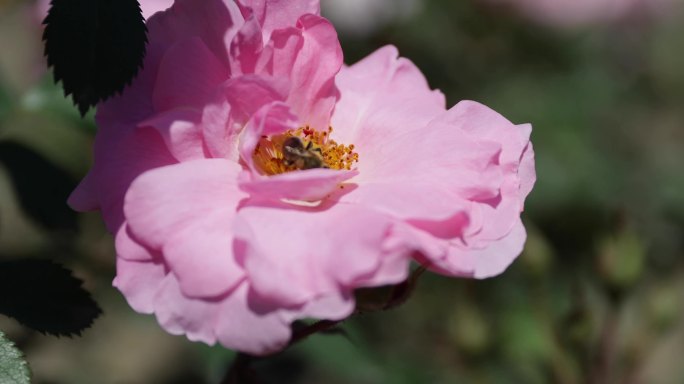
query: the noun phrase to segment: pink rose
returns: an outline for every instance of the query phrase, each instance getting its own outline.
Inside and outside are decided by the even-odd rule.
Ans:
[[[143,71],[123,94],[100,105],[96,118],[99,128],[95,143],[95,164],[68,201],[77,210],[100,209],[109,230],[116,234],[117,276],[114,282],[137,312],[153,313],[168,332],[254,354],[266,354],[283,348],[291,337],[290,323],[299,318],[343,319],[354,311],[354,289],[399,283],[406,278],[410,261],[417,260],[444,274],[480,278],[500,274],[522,250],[526,235],[519,216],[535,178],[529,125],[516,126],[483,105],[465,101],[447,111],[442,93],[431,90],[418,68],[386,46],[350,68],[345,66],[334,26],[319,15],[319,1],[255,0],[177,0],[173,7],[148,19],[149,43]]]

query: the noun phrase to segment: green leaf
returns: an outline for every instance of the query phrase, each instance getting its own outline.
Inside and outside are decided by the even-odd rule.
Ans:
[[[0,383],[7,384],[30,384],[30,371],[27,363],[24,359],[22,353],[15,347],[14,343],[7,339],[2,331],[0,331]]]
[[[100,308],[87,291],[83,289],[81,280],[73,276],[71,271],[58,264],[48,260],[24,260],[0,261],[0,313],[14,318],[23,324],[40,332],[60,336],[80,335],[83,330],[87,329],[102,312]]]
[[[78,183],[66,172],[57,166],[47,158],[20,142],[9,140],[0,140],[0,163],[4,166],[12,180],[19,202],[25,213],[46,229],[71,234],[77,231],[77,215],[66,203],[67,199]]]
[[[142,65],[147,41],[145,24],[137,0],[52,0],[48,15],[43,22],[46,26],[44,30],[45,52],[49,66],[53,67],[54,78],[55,82],[62,81],[65,96],[71,95],[81,114],[85,115],[89,108],[121,91],[137,74]]]

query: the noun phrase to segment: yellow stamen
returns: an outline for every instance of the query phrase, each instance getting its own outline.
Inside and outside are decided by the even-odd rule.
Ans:
[[[351,170],[354,163],[358,162],[359,156],[354,150],[354,145],[346,145],[340,144],[329,138],[333,130],[330,126],[327,131],[317,131],[307,126],[269,137],[263,136],[255,148],[253,156],[254,163],[259,172],[266,175],[274,175],[304,169],[302,164],[306,164],[308,168],[328,168],[338,170]],[[285,141],[292,137],[297,137],[303,145],[301,149],[290,155],[284,154]],[[292,161],[294,157],[297,160],[301,159],[302,161]]]

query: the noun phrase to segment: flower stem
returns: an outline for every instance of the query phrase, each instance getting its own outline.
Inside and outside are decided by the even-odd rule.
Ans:
[[[253,356],[242,353],[238,353],[235,357],[220,384],[259,384],[250,366],[252,362],[255,358]]]
[[[242,353],[238,353],[235,357],[220,384],[258,384],[259,382],[251,366],[254,361],[260,358]],[[285,350],[300,341],[316,333],[330,330],[344,320],[330,321],[332,320],[321,320],[293,331],[293,335]]]
[[[316,333],[320,332],[324,332],[330,330],[339,324],[344,320],[321,320],[301,328],[295,331],[287,347],[289,347],[302,340]]]

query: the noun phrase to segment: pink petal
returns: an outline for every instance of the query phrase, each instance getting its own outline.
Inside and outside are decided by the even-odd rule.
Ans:
[[[440,262],[447,257],[449,246],[449,240],[441,239],[437,238],[432,234],[425,230],[420,229],[406,223],[396,223],[388,236],[386,246],[400,249],[407,248],[414,250],[417,253],[412,256],[421,264],[434,270],[435,262]],[[472,271],[473,267],[464,266],[462,262],[458,267],[465,268],[465,271]]]
[[[186,227],[190,222],[203,219],[205,215],[225,206],[236,207],[237,203],[243,196],[234,186],[240,167],[236,164],[220,159],[207,159],[177,164],[167,167],[161,167],[146,173],[137,179],[131,186],[125,198],[125,212],[130,229],[140,241],[155,249],[160,249],[178,230]]]
[[[470,233],[466,238],[466,242],[470,245],[477,247],[502,238],[510,232],[516,222],[519,218],[522,208],[519,193],[519,181],[514,177],[507,177],[501,187],[500,196],[496,199],[489,201],[483,201],[479,203],[483,224],[481,230],[475,233]]]
[[[239,202],[244,196],[235,186],[235,181],[240,168],[237,164],[221,159],[207,159],[183,163],[150,171],[140,177],[133,183],[126,196],[125,211],[131,233],[143,244],[153,249],[161,250],[164,258],[177,276],[183,292],[190,297],[211,297],[230,290],[243,276],[242,270],[237,264],[233,254],[231,230],[233,218]]]
[[[245,18],[252,14],[255,16],[263,31],[263,40],[268,42],[271,33],[275,30],[295,25],[296,22],[302,15],[309,14],[319,15],[320,11],[319,0],[300,0],[296,1],[280,0],[238,0],[237,2]]]
[[[237,31],[237,25],[242,25],[242,16],[234,3],[215,0],[205,0],[203,6],[198,7],[194,0],[178,0],[170,10],[152,16],[147,24],[149,41],[143,69],[131,86],[127,87],[123,95],[114,97],[99,106],[96,118],[99,129],[95,144],[95,163],[91,172],[93,176],[88,179],[75,191],[71,201],[82,208],[94,208],[94,202],[98,201],[108,228],[112,232],[116,232],[123,222],[122,202],[124,194],[133,179],[146,170],[176,162],[158,135],[148,130],[133,131],[139,122],[153,115],[152,93],[156,83],[159,64],[167,49],[178,41],[199,37],[212,53],[228,69],[228,57],[224,39],[231,40]]]
[[[245,254],[244,265],[249,274],[253,288],[263,296],[283,305],[302,305],[310,300],[353,288],[356,281],[367,278],[379,269],[382,255],[381,249],[390,225],[388,218],[359,207],[343,204],[324,204],[317,207],[304,207],[281,203],[273,203],[268,206],[246,206],[241,209],[236,220],[235,237],[244,243]],[[378,280],[383,280],[381,275]]]
[[[242,174],[239,185],[242,190],[259,199],[286,199],[306,201],[318,201],[330,195],[337,190],[344,181],[348,180],[359,173],[352,170],[311,169],[300,171],[287,173],[266,177],[253,177],[249,174]]]
[[[329,123],[332,111],[339,96],[333,77],[338,73],[343,63],[343,56],[336,32],[332,24],[323,18],[312,15],[304,15],[299,19],[297,27],[302,29],[303,45],[297,56],[291,76],[291,90],[287,102],[305,124],[325,131]]]
[[[501,143],[502,151],[499,157],[499,163],[503,165],[514,164],[517,166],[521,154],[529,141],[531,126],[528,124],[517,126],[514,125],[504,117],[486,106],[476,102],[466,100],[460,102],[450,110],[450,112],[443,120],[444,124],[449,124],[458,127],[464,131],[469,133],[483,141],[489,140]]]
[[[154,305],[154,312],[160,325],[168,332],[175,335],[184,335],[192,341],[201,341],[212,346],[216,341],[216,335],[215,331],[220,303],[211,301],[192,299],[184,296],[180,288],[179,283],[173,274],[167,274],[157,292]]]
[[[441,114],[421,130],[411,130],[400,135],[386,137],[382,146],[369,152],[359,151],[359,176],[353,180],[358,183],[358,187],[339,197],[341,202],[360,204],[372,209],[378,209],[399,219],[409,220],[418,227],[425,229],[430,228],[435,235],[457,237],[479,230],[472,219],[472,200],[498,198],[504,178],[502,168],[497,164],[502,145],[494,141],[481,139],[461,130],[460,126],[450,124],[450,115],[459,111],[451,110]]]
[[[362,205],[367,208],[388,214],[400,220],[414,220],[441,221],[449,219],[456,215],[468,212],[470,204],[456,193],[439,184],[429,185],[425,183],[413,184],[409,178],[406,182],[394,181],[365,182],[359,184],[357,188],[347,189],[340,191],[339,202]]]
[[[421,130],[410,130],[399,135],[387,136],[377,149],[366,152],[362,148],[358,149],[359,157],[359,183],[382,181],[401,181],[415,184],[440,185],[456,193],[466,199],[478,198],[489,199],[497,196],[499,187],[503,181],[501,168],[497,164],[501,149],[500,143],[465,132],[460,125],[453,123],[451,115],[460,113],[457,107],[441,114]],[[364,142],[358,143],[361,148]]]
[[[250,308],[256,313],[265,314],[278,312],[283,320],[289,323],[302,319],[312,319],[310,318],[337,320],[346,318],[352,313],[355,307],[355,302],[353,292],[348,289],[335,291],[331,291],[313,298],[298,306],[283,307],[283,303],[279,301],[275,298],[263,295],[251,288],[247,295]]]
[[[386,46],[376,51],[361,61],[349,67],[342,68],[335,80],[341,96],[331,121],[334,128],[335,139],[342,143],[355,144],[360,152],[369,153],[380,150],[388,137],[393,137],[415,130],[421,130],[434,118],[445,110],[445,99],[441,92],[431,90],[421,72],[407,59],[398,57],[398,52],[394,46]]]
[[[96,118],[99,126],[104,123],[120,123],[124,122],[137,123],[153,114],[152,93],[157,81],[157,73],[162,59],[171,45],[187,39],[199,38],[226,69],[230,66],[225,42],[232,40],[243,20],[239,10],[233,1],[209,0],[202,0],[202,6],[197,6],[196,0],[178,0],[168,10],[154,14],[146,23],[148,31],[148,43],[142,69],[131,85],[125,88],[124,92],[109,99],[98,107]]]
[[[326,20],[320,17],[312,15],[304,15],[299,20],[296,27],[275,31],[272,37],[273,51],[273,75],[287,77],[290,81],[290,90],[287,102],[303,124],[321,130],[327,129],[332,111],[338,96],[334,81],[334,77],[341,68],[343,60],[342,51],[333,26]]]
[[[204,142],[200,122],[201,116],[196,110],[190,109],[173,109],[159,114],[138,124],[138,127],[144,128],[147,127],[156,129],[164,140],[168,149],[175,158],[179,161],[186,161],[208,157],[204,147]]]
[[[270,56],[270,61],[266,68],[272,76],[280,78],[288,79],[288,93],[289,89],[290,74],[292,73],[299,51],[303,48],[303,38],[300,30],[292,27],[277,30],[272,36],[271,40],[265,48],[264,52]]]
[[[462,263],[469,265],[474,265],[473,277],[480,279],[488,278],[501,274],[515,259],[523,250],[526,237],[526,231],[520,219],[517,219],[509,233],[504,237],[489,244],[486,248],[478,249],[464,249],[457,245],[451,248],[446,262],[448,268],[453,269],[453,265],[458,265]]]
[[[407,260],[410,260],[416,248],[407,245],[402,236],[399,229],[403,224],[394,222],[391,227],[383,244],[382,250],[383,256],[380,260],[380,264],[377,270],[373,273],[358,279],[355,284],[356,287],[374,287],[401,283],[408,278],[409,270]]]
[[[120,290],[132,308],[136,311],[141,313],[150,314],[154,312],[156,296],[164,280],[166,273],[164,264],[157,261],[132,261],[121,258],[117,258],[117,275],[112,284]]]
[[[242,130],[242,125],[234,121],[231,117],[231,107],[223,93],[217,90],[212,100],[203,108],[201,121],[203,134],[207,148],[211,157],[220,158],[224,158],[236,162],[240,159],[237,149],[239,135]]]
[[[136,129],[135,125],[125,123],[119,124],[101,122],[95,139],[94,150],[95,155],[94,163],[89,175],[76,190],[70,198],[70,202],[87,209],[94,200],[99,201],[99,205],[108,230],[112,233],[116,233],[124,222],[123,208],[123,197],[134,179],[147,170],[153,169],[178,162],[170,153],[158,132],[151,129]]]
[[[220,295],[233,288],[241,281],[245,274],[242,268],[236,263],[233,251],[233,238],[230,232],[233,212],[218,211],[203,220],[180,231],[166,243],[163,249],[163,255],[178,278],[183,293],[190,297],[214,297]]]
[[[171,8],[156,14],[147,21],[148,35],[149,41],[159,44],[164,52],[170,46],[180,41],[195,37],[201,40],[225,68],[230,68],[230,62],[227,48],[244,21],[240,11],[234,1],[210,0],[200,0],[202,4],[198,4],[198,0],[176,0]]]
[[[118,257],[129,261],[153,261],[153,256],[152,251],[140,244],[132,238],[126,223],[125,222],[117,232],[115,238],[115,244],[116,252]]]
[[[114,284],[124,295],[132,307],[137,311],[143,313],[155,313],[160,324],[167,332],[178,335],[185,334],[190,340],[213,344],[218,340],[225,347],[256,355],[263,355],[282,349],[290,337],[290,327],[280,312],[262,313],[253,311],[247,297],[248,286],[244,283],[222,297],[212,300],[200,300],[187,297],[183,294],[174,275],[166,272],[163,264],[152,262],[135,262],[119,259],[117,265],[117,275]]]
[[[524,199],[534,183],[534,169],[532,153],[525,154],[529,150],[529,139],[532,127],[528,124],[515,126],[499,114],[478,103],[470,101],[464,101],[453,107],[453,112],[448,115],[446,121],[460,127],[464,130],[485,140],[498,141],[501,146],[501,151],[496,160],[498,167],[502,170],[504,180],[499,187],[499,195],[494,199],[483,196],[473,199],[481,203],[484,224],[481,232],[470,236],[466,241],[477,248],[490,241],[501,239],[509,233],[519,218],[520,213],[523,209]],[[525,159],[523,174],[525,178],[523,187],[520,173],[521,161]]]
[[[248,296],[248,284],[242,284],[222,301],[217,320],[216,330],[219,342],[226,347],[255,355],[264,355],[278,351],[285,347],[291,336],[291,330],[289,324],[280,312],[261,313],[253,311]]]
[[[268,60],[270,57],[262,55],[264,48],[264,43],[260,27],[253,14],[246,18],[245,22],[232,42],[230,47],[230,51],[232,68],[232,72],[236,74],[240,73],[244,74],[255,73],[258,65],[261,61],[261,67],[266,64],[261,60]]]
[[[520,198],[523,200],[529,195],[536,181],[535,158],[532,142],[530,142],[523,152],[518,173],[520,180]]]
[[[395,137],[388,136],[380,148],[368,153],[362,151],[363,141],[359,142],[360,174],[354,180],[359,186],[338,198],[341,202],[358,204],[381,211],[405,222],[411,227],[397,227],[404,235],[404,244],[421,252],[420,260],[434,264],[433,269],[457,276],[489,276],[507,266],[519,254],[518,243],[512,244],[513,240],[520,240],[517,226],[525,195],[534,179],[534,168],[529,147],[530,125],[516,126],[485,106],[472,102],[461,102],[449,111],[442,113],[421,130],[411,130]],[[523,190],[519,173],[521,157],[526,163],[522,175],[527,181]],[[505,251],[501,244],[512,246]],[[503,253],[497,258],[492,255],[496,252]],[[480,266],[486,258],[488,266]]]
[[[243,75],[227,82],[220,91],[228,101],[235,119],[239,123],[244,124],[264,106],[275,102],[285,100],[287,92],[287,85],[285,80],[266,76],[248,75]]]
[[[354,296],[351,290],[331,292],[329,294],[317,297],[310,300],[305,303],[299,308],[289,310],[284,312],[283,316],[288,322],[292,322],[296,320],[311,318],[320,319],[337,320],[341,320],[346,318],[352,314],[355,308],[355,301]],[[403,264],[406,265],[405,259]]]
[[[276,101],[281,101],[285,99],[286,85],[279,79],[250,75],[245,75],[229,80],[216,90],[211,102],[204,107],[202,115],[202,126],[204,139],[209,151],[213,157],[221,157],[239,162],[238,141],[239,137],[248,121],[254,115],[263,107]]]
[[[213,95],[215,88],[229,77],[230,73],[228,68],[224,66],[199,38],[195,37],[175,43],[167,50],[160,63],[153,95],[153,105],[158,112],[176,108],[189,107],[202,107]]]

